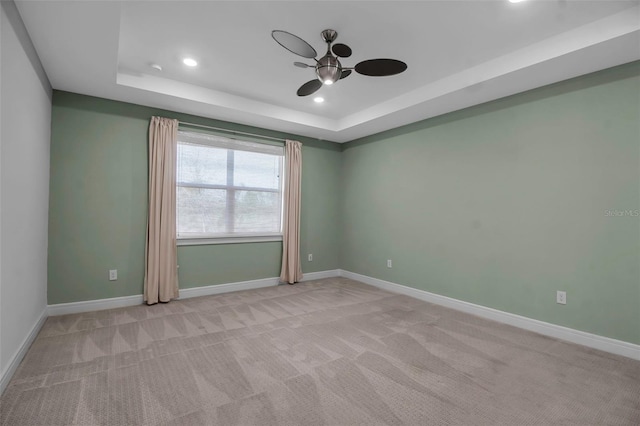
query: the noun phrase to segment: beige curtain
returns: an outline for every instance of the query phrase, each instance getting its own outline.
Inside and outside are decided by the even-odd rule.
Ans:
[[[283,236],[283,247],[282,266],[280,280],[292,284],[301,280],[303,276],[302,274],[300,254],[300,220],[301,200],[302,144],[296,141],[287,140],[285,146],[285,168],[284,207]]]
[[[176,237],[176,168],[178,120],[158,117],[152,117],[149,129],[149,209],[145,257],[144,301],[149,305],[161,302],[166,302],[178,297],[177,256]]]

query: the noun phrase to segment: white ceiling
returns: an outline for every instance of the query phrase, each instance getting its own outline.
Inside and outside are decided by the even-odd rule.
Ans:
[[[54,89],[130,102],[338,142],[343,142],[441,114],[583,74],[640,59],[640,1],[611,1],[531,0],[514,4],[506,0],[476,1],[126,1],[17,1],[18,8]],[[407,72],[389,77],[366,77],[355,73],[334,85],[322,87],[318,92],[327,100],[322,104],[313,103],[313,96],[297,97],[297,88],[314,77],[313,70],[294,67],[293,62],[306,60],[282,48],[270,36],[272,29],[286,30],[306,40],[322,55],[326,49],[319,32],[327,28],[338,30],[338,41],[352,47],[354,56],[342,60],[343,66],[352,66],[365,59],[392,57],[408,63]],[[187,68],[180,60],[187,55],[199,60],[199,67]],[[164,67],[161,72],[149,67],[154,62]]]

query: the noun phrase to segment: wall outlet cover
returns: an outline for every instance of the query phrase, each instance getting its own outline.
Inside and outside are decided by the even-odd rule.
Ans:
[[[557,291],[557,303],[560,304],[566,305],[566,292],[564,291]]]

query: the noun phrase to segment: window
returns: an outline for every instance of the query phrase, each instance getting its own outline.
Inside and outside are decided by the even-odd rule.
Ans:
[[[284,147],[252,142],[235,140],[207,134],[179,131],[177,153],[177,235],[178,239],[226,239],[233,238],[237,243],[243,239],[257,240],[281,237],[282,219],[282,178],[284,155]]]

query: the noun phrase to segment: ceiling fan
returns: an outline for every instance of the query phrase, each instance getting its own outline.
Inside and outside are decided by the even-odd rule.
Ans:
[[[302,85],[297,92],[297,96],[308,96],[321,88],[323,84],[329,85],[347,77],[354,71],[359,74],[370,76],[389,76],[401,73],[407,69],[407,65],[401,61],[393,59],[373,59],[360,62],[353,67],[343,67],[338,58],[347,58],[351,56],[352,52],[351,48],[345,44],[337,43],[332,45],[338,34],[335,30],[327,29],[321,32],[322,39],[327,43],[327,54],[318,60],[316,50],[308,43],[296,35],[280,30],[272,30],[272,38],[283,47],[296,55],[315,60],[315,65],[311,65],[301,62],[294,62],[295,66],[303,68],[314,68],[317,78]]]

